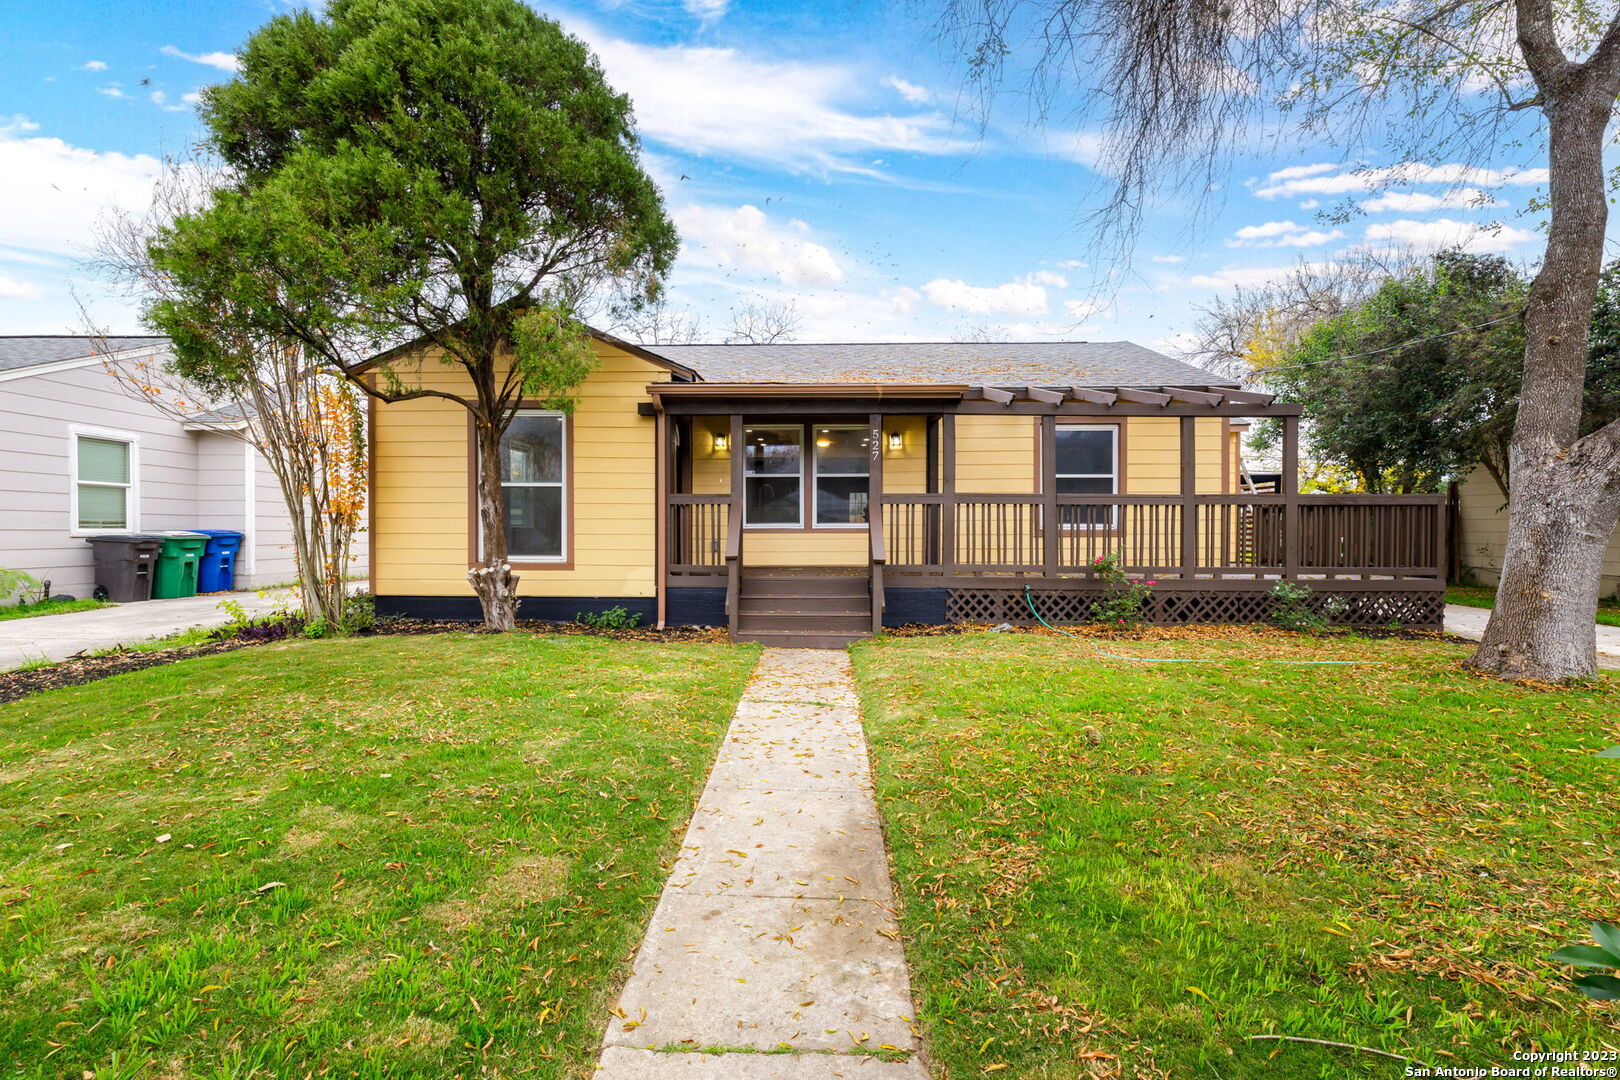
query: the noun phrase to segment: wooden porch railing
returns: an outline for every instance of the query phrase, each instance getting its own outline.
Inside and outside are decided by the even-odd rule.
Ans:
[[[725,569],[730,511],[730,496],[725,494],[668,494],[667,501],[669,550],[666,570],[673,576],[706,576],[723,574]]]
[[[1099,558],[1117,552],[1127,573],[1162,577],[1311,577],[1441,579],[1444,571],[1444,497],[1439,495],[1198,495],[1189,500],[1180,495],[1007,495],[958,493],[885,495],[880,499],[886,567],[891,574],[957,576],[1018,574],[1054,577],[1088,574]],[[1052,504],[1062,528],[1053,545],[1042,525]],[[1290,535],[1289,520],[1299,523]]]

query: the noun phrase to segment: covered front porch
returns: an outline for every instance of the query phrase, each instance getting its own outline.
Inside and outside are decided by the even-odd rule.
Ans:
[[[996,387],[976,385],[723,385],[698,382],[650,386],[658,453],[660,619],[724,622],[735,637],[788,632],[798,623],[842,638],[907,622],[1030,623],[1035,609],[1050,622],[1082,622],[1103,587],[1096,561],[1113,552],[1127,574],[1156,581],[1146,617],[1164,623],[1249,622],[1265,619],[1277,580],[1302,581],[1327,620],[1346,625],[1439,626],[1443,612],[1446,507],[1441,495],[1302,495],[1298,487],[1299,407],[1265,395],[1221,387]],[[1282,476],[1274,491],[1254,491],[1234,457],[1232,424],[1273,417],[1281,424]],[[981,439],[964,454],[964,426],[981,431],[980,417],[1022,418],[997,430],[1028,433],[1022,459]],[[1139,418],[1151,418],[1170,441],[1127,447],[1126,431]],[[1126,478],[1159,469],[1169,490],[1134,490]]]

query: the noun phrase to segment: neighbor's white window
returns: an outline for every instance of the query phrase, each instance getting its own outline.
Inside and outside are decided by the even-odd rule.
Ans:
[[[1056,459],[1055,468],[1056,490],[1058,494],[1091,495],[1115,494],[1118,489],[1118,425],[1059,425],[1056,429]],[[1084,528],[1109,527],[1113,525],[1113,506],[1064,506],[1060,517],[1065,526]]]
[[[135,454],[133,440],[107,436],[79,434],[75,437],[74,501],[73,512],[75,532],[100,532],[126,530],[134,527]]]
[[[515,560],[563,561],[567,537],[566,458],[566,421],[563,413],[524,410],[516,414],[502,440],[500,467],[504,500],[508,558]]]

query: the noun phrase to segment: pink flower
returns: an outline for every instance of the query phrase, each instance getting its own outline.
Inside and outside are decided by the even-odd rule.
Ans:
[[[1156,586],[1157,582],[1152,580],[1145,582],[1149,586]]]
[[[1126,621],[1122,618],[1118,620],[1117,619],[1118,625],[1124,625]]]

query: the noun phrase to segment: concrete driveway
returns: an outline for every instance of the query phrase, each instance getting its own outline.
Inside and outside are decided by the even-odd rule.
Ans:
[[[1445,608],[1445,631],[1475,640],[1481,639],[1490,615],[1489,609],[1449,604]],[[1620,669],[1620,628],[1601,625],[1596,626],[1596,646],[1598,667],[1608,669]]]
[[[92,610],[0,621],[0,673],[43,659],[54,663],[84,652],[94,652],[169,636],[195,627],[224,625],[231,617],[219,606],[223,599],[238,603],[251,615],[260,615],[298,604],[295,590],[275,589],[262,596],[255,592],[216,593],[190,598],[145,601]]]

